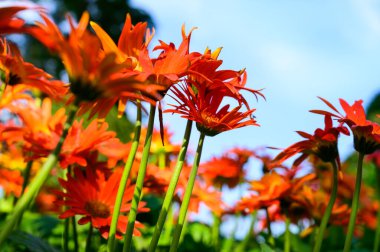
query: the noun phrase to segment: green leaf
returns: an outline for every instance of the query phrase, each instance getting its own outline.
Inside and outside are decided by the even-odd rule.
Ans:
[[[60,251],[56,249],[40,238],[24,232],[22,231],[17,230],[17,231],[12,232],[9,238],[13,243],[17,244],[17,246],[25,246],[29,251],[34,252],[56,252]]]
[[[264,243],[262,243],[261,245],[260,243],[261,251],[262,252],[274,252],[274,250],[268,245]]]

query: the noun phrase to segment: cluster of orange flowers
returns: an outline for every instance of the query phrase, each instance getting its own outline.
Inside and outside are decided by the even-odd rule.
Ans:
[[[133,24],[128,14],[117,45],[98,24],[90,21],[89,13],[84,12],[78,23],[70,16],[66,17],[71,31],[65,35],[41,6],[18,6],[0,7],[0,34],[23,33],[34,37],[52,53],[61,59],[68,75],[69,83],[58,80],[43,70],[24,60],[17,45],[4,37],[0,37],[0,65],[2,88],[0,109],[10,117],[1,123],[1,174],[0,184],[6,196],[20,197],[27,186],[29,176],[33,177],[49,154],[56,149],[68,120],[65,108],[53,109],[53,102],[64,103],[66,108],[78,106],[77,116],[87,114],[89,119],[98,118],[88,122],[84,119],[75,120],[69,129],[58,154],[58,166],[52,171],[55,176],[63,174],[61,168],[70,168],[66,178],[59,179],[54,192],[55,204],[63,207],[59,218],[66,218],[76,215],[82,216],[78,224],[91,223],[103,236],[107,237],[120,178],[120,165],[126,160],[131,147],[128,143],[122,143],[103,120],[116,103],[121,117],[127,102],[146,102],[152,105],[160,102],[168,92],[177,103],[165,112],[178,114],[197,123],[198,130],[210,137],[221,132],[249,125],[257,125],[251,108],[240,91],[245,90],[255,95],[263,96],[259,91],[245,87],[247,75],[245,71],[221,70],[222,60],[218,59],[221,48],[214,51],[207,49],[202,53],[189,51],[192,30],[187,34],[182,26],[182,41],[179,46],[161,41],[153,50],[159,52],[157,57],[152,57],[148,47],[154,34],[154,30],[149,29],[146,23]],[[170,135],[165,128],[161,134],[155,132],[151,152],[153,161],[149,164],[144,184],[145,193],[165,194],[174,165],[173,160],[181,147],[172,145],[169,140]],[[121,214],[129,211],[133,185],[138,169],[142,146],[136,157],[127,189],[122,200]],[[31,26],[18,17],[18,13],[28,9],[37,12],[41,19]],[[226,176],[227,180],[241,173],[239,166],[246,161],[245,153],[236,152],[235,170]],[[118,220],[117,238],[126,231],[126,215]],[[223,184],[224,179],[215,174],[207,177],[207,183],[196,186],[203,187],[219,180]],[[184,171],[177,190],[182,192],[186,185],[188,172]],[[150,210],[141,202],[137,211],[142,212]],[[54,205],[46,206],[46,201],[43,210],[58,210]],[[203,201],[202,190],[195,189],[195,193]],[[231,98],[235,103],[225,105],[225,97]],[[239,184],[239,179],[234,178],[230,185]],[[47,197],[45,189],[38,197]],[[214,206],[219,199],[214,198]],[[37,203],[44,200],[37,198]],[[164,148],[161,141],[165,142]]]
[[[246,87],[247,73],[243,70],[221,70],[222,60],[218,59],[221,49],[190,52],[191,30],[188,34],[182,26],[182,42],[178,45],[161,41],[153,50],[159,53],[153,58],[148,47],[154,35],[154,30],[149,29],[146,23],[133,24],[128,14],[117,45],[98,24],[90,21],[89,13],[84,13],[78,23],[70,16],[66,17],[71,31],[65,35],[41,7],[12,6],[0,8],[0,34],[21,33],[31,35],[40,42],[53,54],[61,59],[68,75],[69,83],[58,80],[43,70],[24,60],[16,44],[0,36],[1,113],[8,118],[1,121],[0,186],[6,198],[12,196],[19,198],[27,188],[29,177],[34,177],[48,156],[61,144],[61,148],[57,154],[58,164],[52,172],[52,183],[42,189],[36,200],[36,206],[41,211],[58,212],[60,219],[80,215],[79,224],[91,223],[105,239],[109,234],[115,202],[122,172],[122,164],[126,161],[131,148],[130,143],[123,143],[103,120],[116,103],[121,117],[124,112],[127,101],[138,104],[145,101],[155,107],[166,95],[171,96],[174,104],[163,112],[177,114],[196,123],[197,128],[203,135],[214,136],[222,132],[250,125],[258,126],[248,101],[242,91],[254,96],[263,96],[259,91]],[[235,148],[200,164],[189,206],[189,211],[198,212],[201,204],[207,206],[218,219],[226,215],[246,215],[264,209],[268,216],[259,221],[258,228],[271,227],[269,222],[289,220],[295,224],[304,220],[310,220],[311,224],[304,232],[320,224],[328,205],[332,183],[334,164],[338,167],[340,176],[336,199],[331,210],[330,224],[344,226],[348,225],[351,209],[349,205],[355,188],[353,176],[346,172],[346,164],[341,164],[338,148],[338,138],[341,134],[350,135],[350,129],[354,137],[354,148],[380,167],[380,125],[367,119],[361,101],[356,101],[352,106],[343,100],[339,101],[346,115],[341,114],[330,102],[321,99],[333,112],[317,110],[311,112],[324,115],[325,127],[310,134],[299,131],[299,135],[305,139],[283,150],[274,158],[251,149]],[[152,194],[162,197],[167,191],[181,147],[172,143],[168,126],[154,131],[150,151],[150,159],[144,179],[143,195]],[[116,237],[121,238],[126,231],[128,222],[126,213],[130,212],[134,186],[143,154],[144,145],[140,142],[120,208]],[[373,189],[363,184],[360,194],[360,207],[357,222],[374,229],[379,205]],[[175,201],[181,204],[191,170],[187,157],[175,191]],[[250,187],[232,207],[222,200],[222,191],[246,186]],[[250,159],[262,161],[264,175],[258,180],[249,180],[246,175]],[[38,13],[41,21],[29,26],[16,14],[29,8]],[[78,120],[74,120],[62,142],[61,138],[68,121],[66,110],[71,106],[78,106]],[[308,158],[312,171],[305,175],[302,163]],[[138,204],[138,212],[149,212],[148,205],[143,201]],[[283,162],[300,153],[290,169]],[[139,236],[143,224],[137,221],[133,234]],[[53,104],[64,104],[60,109],[53,108]],[[62,176],[67,167],[67,178],[56,178]],[[358,227],[356,234],[361,234]],[[142,137],[146,134],[143,128]]]

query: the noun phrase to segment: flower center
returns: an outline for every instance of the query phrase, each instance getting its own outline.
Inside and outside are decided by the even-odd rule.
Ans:
[[[22,81],[21,77],[16,74],[10,73],[9,72],[8,80],[8,84],[12,86],[13,85],[20,84]]]
[[[95,217],[106,218],[110,216],[110,210],[109,206],[102,202],[100,202],[95,200],[93,201],[87,201],[84,207],[87,212],[89,212],[92,217]]]
[[[219,118],[212,114],[208,112],[204,111],[201,114],[201,116],[204,121],[208,125],[212,124],[216,124],[219,123]]]

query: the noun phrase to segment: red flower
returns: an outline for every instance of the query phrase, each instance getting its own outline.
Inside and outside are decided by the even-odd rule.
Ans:
[[[17,197],[19,197],[21,193],[23,180],[23,176],[19,170],[10,170],[2,168],[0,170],[0,187],[4,192],[6,196],[13,195]]]
[[[200,88],[200,86],[206,86],[210,92],[221,87],[226,87],[224,90],[224,95],[235,99],[244,104],[248,109],[249,107],[248,103],[239,91],[243,90],[248,91],[256,96],[258,95],[265,98],[259,91],[245,87],[247,79],[247,74],[244,68],[242,71],[226,70],[217,70],[222,65],[223,61],[218,59],[218,57],[222,48],[218,48],[213,52],[208,48],[203,55],[197,55],[195,52],[192,56],[192,64],[189,70],[189,76],[187,81],[193,85],[197,88]]]
[[[329,106],[336,114],[326,111],[320,110],[312,110],[311,112],[320,114],[327,115],[338,118],[340,122],[345,123],[350,127],[353,133],[354,137],[354,146],[357,151],[364,154],[370,154],[379,149],[380,149],[380,125],[374,122],[367,120],[366,117],[365,111],[362,105],[362,100],[355,101],[351,107],[344,99],[339,99],[341,105],[346,114],[345,116],[339,113],[339,112],[331,103],[324,99],[320,98],[323,102]]]
[[[112,131],[107,131],[108,124],[104,122],[100,126],[97,120],[93,120],[86,128],[83,128],[83,121],[79,122],[75,121],[72,127],[71,127],[65,140],[60,155],[60,165],[64,168],[71,164],[75,163],[86,168],[87,162],[91,157],[91,153],[99,153],[103,154],[112,161],[112,165],[115,165],[117,161],[123,158],[128,152],[125,145],[116,137],[116,133]]]
[[[63,108],[56,111],[55,114],[52,114],[52,103],[50,99],[46,98],[42,101],[41,107],[39,107],[32,101],[25,103],[13,108],[12,110],[20,119],[22,123],[22,126],[7,127],[6,132],[13,134],[21,134],[23,137],[23,144],[24,156],[27,161],[42,157],[46,157],[55,147],[58,142],[63,130],[63,125],[66,120],[65,109]]]
[[[158,97],[157,91],[158,87],[154,85],[148,85],[136,79],[137,72],[133,71],[131,61],[127,60],[120,62],[116,53],[109,50],[104,50],[99,38],[87,30],[89,15],[86,11],[80,20],[78,25],[74,25],[74,21],[70,16],[68,19],[71,29],[69,36],[66,39],[59,30],[56,24],[46,16],[42,15],[44,23],[39,23],[31,30],[31,34],[43,43],[47,47],[58,54],[62,60],[68,74],[70,82],[70,90],[80,101],[84,102],[81,109],[81,113],[91,108],[92,112],[90,117],[99,112],[99,117],[104,118],[112,107],[117,101],[122,100],[120,111],[123,111],[125,106],[124,101],[127,99],[136,99],[152,101],[151,97]]]
[[[337,147],[337,143],[338,137],[340,133],[349,134],[348,130],[344,126],[332,127],[332,121],[331,116],[327,115],[325,117],[325,128],[321,129],[319,128],[315,130],[314,135],[309,134],[301,131],[297,131],[298,134],[307,139],[296,143],[290,146],[284,150],[274,158],[272,165],[273,167],[281,164],[287,159],[299,153],[303,153],[300,157],[295,160],[293,166],[297,166],[303,161],[311,154],[315,155],[319,158],[325,162],[331,162],[335,160],[340,164],[339,155]]]
[[[197,90],[193,90],[189,85],[179,85],[177,86],[173,86],[172,90],[175,96],[173,97],[178,103],[178,105],[172,105],[175,109],[171,109],[164,111],[167,112],[178,113],[184,118],[196,122],[198,130],[209,136],[214,136],[225,131],[250,125],[259,126],[252,115],[255,109],[253,109],[243,112],[239,112],[242,106],[241,104],[229,111],[230,105],[225,105],[221,107],[226,88],[221,87],[210,92],[205,86],[200,86]]]
[[[0,34],[21,33],[22,33],[28,30],[25,26],[25,22],[23,19],[16,17],[16,14],[24,10],[33,9],[40,11],[43,9],[38,6],[27,6],[18,5],[16,6],[8,6],[0,7]]]
[[[69,174],[67,180],[58,179],[65,191],[57,192],[64,199],[56,202],[58,205],[67,207],[67,210],[58,217],[61,218],[68,218],[77,215],[84,216],[77,222],[82,225],[90,222],[92,226],[98,229],[103,237],[107,239],[112,218],[116,196],[121,176],[121,170],[117,170],[107,179],[103,173],[98,171],[96,172],[88,167],[84,173],[79,169],[74,169],[75,177]],[[121,234],[125,233],[127,225],[127,218],[124,214],[130,210],[130,205],[133,195],[133,186],[128,186],[124,194],[120,212],[122,213],[119,217],[116,237],[121,239]],[[142,228],[143,224],[136,222],[134,231],[134,235],[140,236],[138,228]],[[138,208],[138,212],[146,212],[150,210],[144,207],[146,202],[142,202]]]
[[[252,154],[252,152],[248,150],[238,149],[232,149],[223,154],[221,157],[214,157],[209,161],[201,164],[199,168],[199,173],[202,178],[210,185],[214,185],[215,187],[220,188],[226,184],[230,188],[235,188],[238,184],[244,180],[245,174],[243,168],[246,163],[248,159]]]
[[[62,82],[58,80],[52,80],[52,76],[40,69],[31,64],[24,61],[16,45],[8,43],[5,39],[0,39],[0,70],[3,75],[3,80],[6,85],[12,87],[16,85],[24,85],[38,89],[44,93],[52,97],[57,99],[62,97],[67,91],[67,86]]]

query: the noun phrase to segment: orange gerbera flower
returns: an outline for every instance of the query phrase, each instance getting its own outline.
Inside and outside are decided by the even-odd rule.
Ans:
[[[220,189],[223,185],[227,185],[230,189],[236,187],[239,183],[243,181],[245,176],[245,172],[243,168],[252,152],[248,150],[239,149],[235,148],[226,152],[220,157],[214,157],[209,161],[201,164],[199,168],[199,174],[209,185],[213,185]]]
[[[25,21],[22,19],[15,16],[20,12],[25,10],[32,9],[40,11],[42,10],[42,8],[38,6],[34,6],[30,5],[29,6],[23,5],[18,5],[16,6],[6,6],[0,7],[0,34],[21,33],[25,32],[27,29],[25,26]]]
[[[75,177],[69,174],[67,180],[59,179],[59,182],[65,190],[65,192],[60,191],[56,193],[64,198],[55,202],[60,206],[64,206],[68,209],[58,217],[62,219],[71,217],[77,215],[84,216],[79,219],[78,223],[82,225],[90,222],[93,227],[97,228],[104,238],[108,238],[108,235],[114,209],[114,205],[121,176],[121,170],[117,170],[107,179],[105,175],[99,171],[93,171],[90,167],[83,172],[79,168],[74,169]],[[126,232],[127,224],[127,218],[124,214],[130,210],[130,205],[133,195],[133,186],[128,186],[124,194],[120,212],[122,213],[119,217],[117,227],[116,237],[121,240],[122,234]],[[145,207],[145,202],[140,202],[137,212],[146,212],[150,210]],[[134,234],[138,236],[142,233],[136,228],[142,228],[143,224],[136,222]]]
[[[109,160],[110,158],[113,165],[119,160],[123,158],[128,152],[125,144],[121,143],[119,139],[116,137],[116,133],[112,131],[107,131],[108,124],[104,122],[99,126],[97,120],[93,120],[86,128],[83,128],[83,121],[79,122],[75,121],[72,127],[71,127],[65,140],[60,155],[60,164],[64,169],[69,165],[76,163],[83,167],[87,166],[87,161],[91,158],[93,153],[100,153],[106,156]]]
[[[238,105],[238,106],[229,111],[230,105],[226,105],[221,107],[223,99],[225,96],[226,87],[221,87],[210,92],[205,86],[201,86],[194,91],[190,85],[183,85],[179,84],[178,86],[173,86],[172,90],[174,94],[173,98],[178,102],[178,105],[171,105],[176,108],[166,110],[165,112],[177,113],[183,116],[182,117],[196,122],[198,130],[209,136],[214,136],[225,131],[250,125],[259,126],[256,122],[253,115],[255,108],[244,112],[240,112],[242,105]]]
[[[16,85],[26,85],[30,87],[36,88],[40,90],[44,93],[52,97],[57,99],[63,96],[67,91],[67,86],[62,82],[58,80],[53,80],[51,75],[36,67],[30,63],[24,61],[16,45],[9,43],[4,39],[0,38],[0,70],[2,73],[2,81],[8,86],[12,87]]]
[[[240,209],[250,212],[263,208],[267,208],[271,206],[277,202],[286,194],[291,190],[291,184],[288,178],[277,173],[274,172],[265,174],[259,181],[251,181],[251,189],[257,193],[246,197],[241,200],[238,205]]]
[[[42,102],[41,108],[39,107],[33,102],[28,102],[13,108],[13,112],[21,119],[22,126],[7,127],[6,132],[14,134],[18,133],[23,135],[23,149],[25,154],[24,156],[27,161],[41,157],[46,157],[55,147],[58,142],[63,130],[63,125],[66,120],[65,109],[63,108],[57,110],[52,116],[52,103],[50,99],[46,98]]]
[[[256,96],[258,95],[265,98],[259,91],[245,87],[247,79],[247,74],[245,70],[238,71],[230,70],[217,70],[222,65],[223,61],[218,59],[218,57],[222,48],[218,48],[213,53],[208,47],[203,55],[198,55],[194,52],[192,59],[192,64],[189,69],[189,73],[188,82],[195,86],[196,88],[200,88],[200,86],[207,86],[210,92],[221,87],[227,87],[223,89],[225,91],[224,95],[231,97],[239,101],[239,103],[243,103],[248,109],[249,107],[248,103],[239,91],[245,90],[250,92]]]
[[[225,208],[226,210],[226,206],[221,197],[222,193],[207,185],[198,181],[196,181],[191,197],[189,205],[189,210],[198,214],[201,202],[203,204],[212,211],[212,213],[218,216],[221,216],[224,211]]]
[[[321,221],[323,214],[326,210],[330,194],[322,190],[317,190],[307,185],[303,185],[297,192],[292,194],[291,198],[293,202],[290,205],[290,215],[294,218],[298,219],[301,212],[305,215],[304,217],[310,218],[316,220],[318,224]],[[349,206],[338,201],[337,200],[334,204],[329,221],[331,224],[338,225],[344,225],[348,223],[349,216],[350,210]]]
[[[81,111],[92,109],[91,117],[98,112],[100,117],[104,118],[108,112],[117,101],[121,99],[134,99],[148,100],[152,102],[150,98],[158,96],[157,87],[152,85],[146,85],[135,78],[137,74],[133,69],[133,65],[130,60],[124,60],[122,63],[115,52],[108,50],[104,50],[100,41],[94,34],[87,30],[89,19],[89,15],[86,11],[80,20],[78,25],[74,25],[74,21],[69,15],[68,19],[71,29],[69,36],[66,39],[59,30],[56,24],[43,14],[42,17],[45,23],[37,23],[37,27],[31,30],[31,34],[53,51],[58,53],[64,64],[70,80],[70,91],[81,101],[88,102],[83,104]],[[121,109],[124,109],[124,103]]]
[[[6,196],[8,196],[12,194],[17,197],[19,197],[21,193],[22,189],[23,177],[20,171],[18,170],[10,170],[2,168],[0,170],[0,187],[4,192]]]
[[[283,162],[287,159],[299,153],[303,154],[295,160],[293,166],[297,166],[303,161],[311,154],[315,155],[319,158],[325,162],[331,162],[335,160],[340,164],[338,148],[337,147],[337,142],[339,134],[341,133],[349,135],[348,131],[344,126],[332,127],[332,121],[331,116],[327,115],[325,117],[325,128],[321,129],[319,128],[315,130],[314,135],[309,134],[301,131],[296,131],[299,135],[307,139],[296,143],[290,146],[284,150],[274,158],[273,162],[273,166],[277,166]]]
[[[312,110],[311,112],[320,114],[327,115],[338,118],[340,122],[345,123],[349,126],[353,133],[354,137],[354,146],[357,151],[366,154],[370,154],[379,149],[380,149],[380,126],[378,123],[367,120],[366,117],[365,111],[362,104],[364,102],[361,100],[355,101],[351,107],[344,99],[339,99],[341,105],[346,115],[344,116],[329,102],[322,98],[320,98],[323,102],[329,106],[336,114],[327,111],[319,110]]]
[[[289,209],[290,203],[292,202],[291,195],[296,194],[299,189],[302,185],[308,181],[315,179],[315,174],[308,174],[302,177],[298,178],[292,178],[287,175],[288,174],[282,175],[275,172],[271,172],[265,174],[260,180],[251,182],[251,189],[254,193],[246,197],[239,201],[237,207],[243,211],[247,212],[251,212],[255,210],[271,207],[272,206],[278,204],[281,206],[281,212],[286,213]]]
[[[149,28],[147,28],[147,22],[140,22],[135,25],[132,24],[131,17],[128,13],[121,33],[118,41],[118,45],[116,45],[110,36],[98,25],[95,22],[91,22],[91,26],[99,38],[102,44],[103,49],[107,53],[115,53],[117,56],[116,60],[121,63],[129,60],[131,64],[131,68],[137,69],[141,69],[141,66],[139,64],[138,59],[141,52],[146,49],[154,35],[154,30],[151,32]]]

